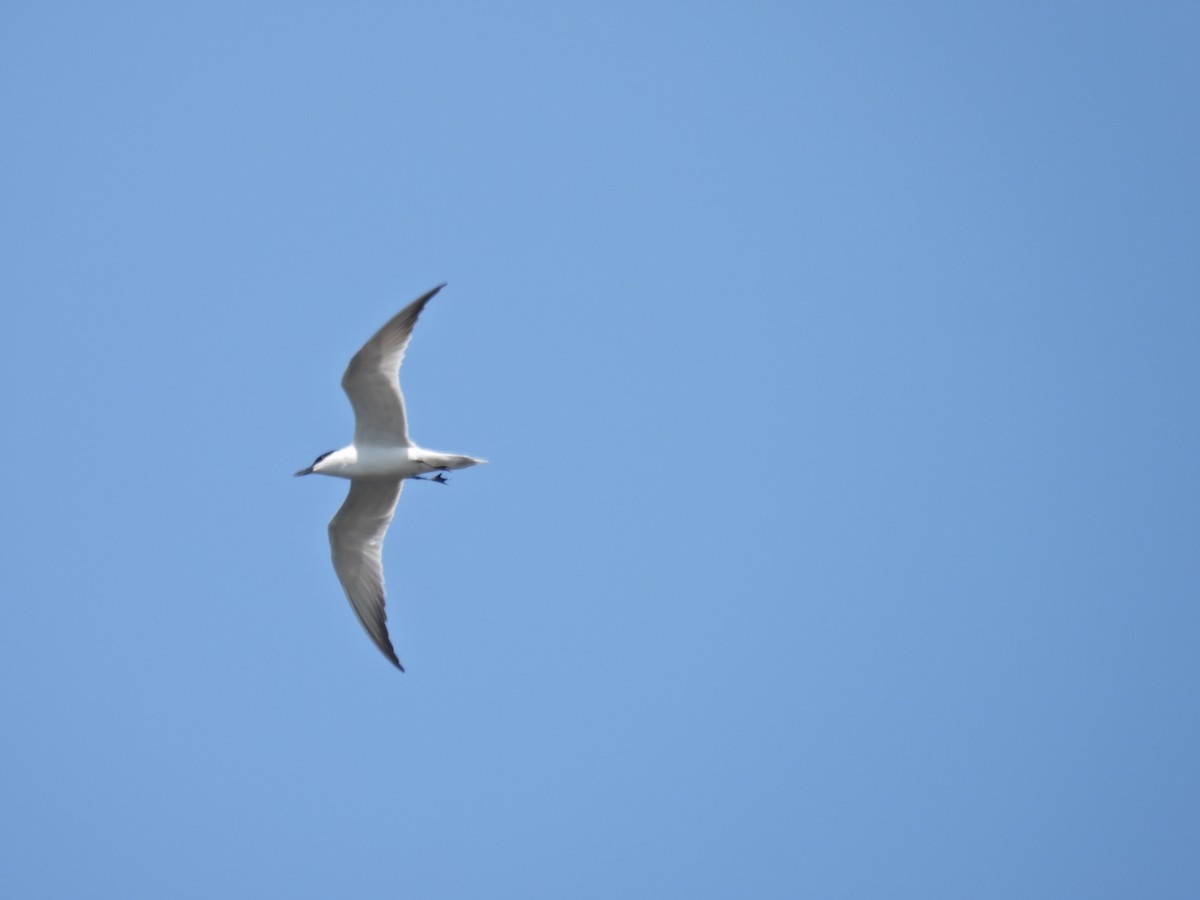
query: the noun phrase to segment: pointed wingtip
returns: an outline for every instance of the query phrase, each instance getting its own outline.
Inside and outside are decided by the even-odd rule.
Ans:
[[[410,328],[415,324],[415,317],[419,315],[424,306],[442,289],[447,286],[447,282],[442,282],[424,293],[408,304],[392,321],[395,321],[402,318],[408,313],[413,316],[412,322],[409,322],[407,327]]]
[[[406,671],[403,665],[394,651],[390,646],[386,647],[380,645],[380,649],[387,660],[402,673]]]
[[[405,672],[405,669],[398,657],[390,641],[390,637],[386,637],[386,630],[385,635],[384,642],[378,644],[379,648],[384,654],[387,659],[401,672]]]
[[[376,644],[385,657],[401,672],[405,672],[405,669],[398,657],[391,643],[390,637],[386,634],[386,626],[384,626],[384,635],[382,640],[376,640]]]

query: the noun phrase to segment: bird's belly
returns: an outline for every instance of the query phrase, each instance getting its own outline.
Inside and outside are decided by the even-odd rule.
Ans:
[[[410,448],[360,446],[356,448],[356,458],[346,473],[351,477],[386,477],[405,478],[427,471],[427,467],[411,458]]]

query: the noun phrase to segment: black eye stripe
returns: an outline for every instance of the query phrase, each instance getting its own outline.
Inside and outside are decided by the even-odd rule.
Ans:
[[[324,453],[317,457],[313,464],[314,466],[327,457],[331,455],[335,451],[329,451]]]

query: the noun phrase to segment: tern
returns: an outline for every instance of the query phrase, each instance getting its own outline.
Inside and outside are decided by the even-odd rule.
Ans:
[[[298,476],[320,474],[350,479],[348,496],[328,525],[333,566],[355,613],[377,647],[401,672],[405,671],[394,649],[386,626],[385,595],[381,553],[383,540],[390,523],[405,479],[430,480],[445,484],[445,472],[473,466],[487,460],[465,455],[445,453],[420,447],[409,439],[404,399],[399,382],[399,370],[416,321],[427,303],[445,286],[444,282],[414,300],[387,322],[353,356],[340,381],[355,412],[355,434],[349,446],[320,455],[311,465],[294,473]]]

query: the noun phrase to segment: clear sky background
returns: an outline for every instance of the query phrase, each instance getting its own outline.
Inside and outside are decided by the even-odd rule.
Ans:
[[[7,3],[0,7],[0,273],[4,451],[0,628],[0,894],[6,897],[1027,898],[1196,897],[1200,841],[1200,8],[1194,3]],[[403,303],[446,279],[418,327],[403,371],[413,437],[431,447],[489,458],[444,486],[409,484],[385,548],[393,639],[409,673],[394,671],[357,624],[330,566],[325,528],[346,483],[290,474],[351,437],[353,416],[337,382],[352,352]]]

